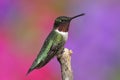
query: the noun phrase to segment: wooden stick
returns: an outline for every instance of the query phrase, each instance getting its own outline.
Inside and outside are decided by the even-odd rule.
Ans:
[[[65,47],[63,53],[59,53],[61,54],[57,55],[57,58],[60,64],[61,68],[61,72],[62,80],[73,80],[73,76],[71,66],[71,57],[72,51],[66,48]]]

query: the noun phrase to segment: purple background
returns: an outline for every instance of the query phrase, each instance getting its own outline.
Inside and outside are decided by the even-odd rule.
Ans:
[[[43,68],[38,70],[35,70],[32,72],[27,76],[25,75],[28,69],[37,55],[45,39],[51,30],[54,22],[55,18],[61,15],[69,16],[73,16],[84,12],[86,15],[75,19],[71,22],[69,34],[69,38],[65,46],[66,47],[73,50],[72,59],[72,67],[74,76],[74,80],[120,80],[120,1],[118,0],[58,0],[49,0],[45,1],[41,0],[33,0],[35,1],[27,0],[0,0],[0,55],[0,65],[1,63],[0,70],[0,80],[60,80],[61,78],[60,68],[59,64],[55,58]]]

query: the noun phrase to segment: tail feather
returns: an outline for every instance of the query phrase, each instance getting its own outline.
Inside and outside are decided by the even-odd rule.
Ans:
[[[32,65],[29,69],[26,75],[27,75],[31,72],[36,68],[38,64],[37,64],[35,60]]]
[[[26,74],[27,75],[35,69],[31,69],[31,67]]]
[[[35,69],[41,68],[42,66],[42,62],[38,64],[36,61],[37,60],[35,60],[32,65],[28,71],[26,75],[27,75]]]
[[[54,56],[56,54],[51,53],[51,55],[45,56],[47,57],[43,60],[45,61],[41,60],[38,62],[38,58],[34,61],[32,65],[28,71],[26,75],[27,75],[35,69],[39,69],[46,65]]]

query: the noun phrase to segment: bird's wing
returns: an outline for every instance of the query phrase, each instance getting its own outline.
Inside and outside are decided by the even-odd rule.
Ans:
[[[64,44],[63,40],[60,40],[64,38],[60,35],[55,35],[53,36],[49,35],[44,44],[42,48],[41,49],[41,50],[38,55],[37,57],[28,71],[27,75],[29,73],[33,70],[37,68],[41,68],[42,67],[50,61],[57,53],[62,47]],[[50,39],[50,37],[54,38],[55,39]]]
[[[46,40],[42,48],[41,49],[41,50],[37,56],[37,57],[33,62],[27,73],[28,74],[35,69],[41,66],[42,66],[44,60],[47,56],[47,54],[49,51],[53,43],[53,41],[52,40],[48,42],[47,40]],[[44,47],[45,47],[45,48],[44,49]]]
[[[63,51],[64,47],[63,48],[64,42],[60,42],[56,44],[52,43],[54,44],[52,45],[50,51],[48,53],[47,58],[46,56],[44,63],[43,61],[43,66],[50,61],[53,57],[59,53],[61,53]]]

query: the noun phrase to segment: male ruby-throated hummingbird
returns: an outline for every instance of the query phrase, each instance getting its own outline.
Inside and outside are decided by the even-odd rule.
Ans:
[[[55,19],[54,25],[52,30],[50,34],[49,34],[42,47],[38,55],[37,56],[37,57],[34,61],[32,65],[28,71],[27,74],[34,70],[35,69],[41,68],[42,67],[48,63],[54,56],[63,51],[64,47],[64,45],[68,37],[69,25],[72,19],[76,18],[80,16],[83,16],[84,14],[83,12],[82,14],[72,17],[61,16]]]

